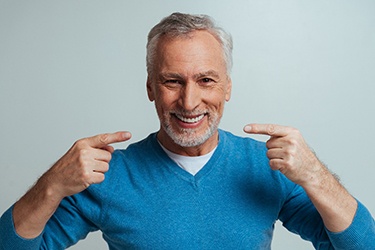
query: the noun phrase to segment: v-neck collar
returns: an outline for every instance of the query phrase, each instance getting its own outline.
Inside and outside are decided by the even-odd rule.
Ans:
[[[190,173],[183,169],[168,156],[166,152],[162,149],[157,140],[157,133],[152,134],[151,141],[154,152],[159,160],[163,167],[167,168],[172,172],[178,177],[193,184],[195,187],[205,176],[209,175],[212,170],[217,166],[220,159],[223,154],[222,154],[225,143],[225,133],[221,130],[219,130],[219,141],[217,147],[215,151],[207,163],[203,166],[201,170],[194,175],[190,174]]]

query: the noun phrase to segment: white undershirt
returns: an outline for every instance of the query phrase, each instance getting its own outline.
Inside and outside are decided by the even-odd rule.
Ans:
[[[190,173],[190,174],[195,175],[200,171],[209,160],[215,151],[217,147],[215,147],[212,151],[207,154],[199,156],[185,156],[173,153],[161,145],[160,141],[159,143],[162,148],[171,159],[179,166],[183,169]]]

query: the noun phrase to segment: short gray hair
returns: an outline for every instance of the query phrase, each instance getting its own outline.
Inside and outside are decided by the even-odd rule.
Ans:
[[[151,29],[148,35],[146,62],[147,64],[147,72],[150,77],[152,74],[157,44],[161,37],[166,36],[172,37],[185,36],[196,30],[205,30],[209,32],[218,40],[222,47],[224,54],[224,58],[226,65],[227,73],[229,76],[232,66],[232,56],[233,44],[231,35],[220,27],[216,25],[215,21],[210,16],[204,15],[195,15],[179,13],[174,13],[163,19]]]

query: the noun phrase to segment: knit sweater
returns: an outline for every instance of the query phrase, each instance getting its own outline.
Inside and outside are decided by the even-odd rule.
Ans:
[[[110,249],[270,249],[275,220],[280,219],[285,227],[303,238],[312,242],[317,249],[375,249],[375,222],[368,211],[360,202],[352,226],[340,233],[331,233],[325,229],[322,219],[301,187],[293,183],[278,171],[271,170],[268,164],[265,144],[249,138],[241,138],[219,129],[219,144],[212,157],[202,169],[194,176],[182,169],[168,157],[158,143],[155,132],[140,142],[131,145],[125,150],[115,150],[104,182],[92,185],[83,192],[64,199],[57,210],[48,222],[43,233],[35,239],[27,240],[20,237],[15,232],[12,220],[12,206],[2,217],[0,223],[0,249],[64,249],[82,239],[91,231],[100,230]]]

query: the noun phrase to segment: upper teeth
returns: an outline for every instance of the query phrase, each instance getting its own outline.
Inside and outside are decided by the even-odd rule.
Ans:
[[[204,114],[202,114],[196,117],[192,118],[188,118],[183,116],[179,114],[176,114],[177,118],[186,123],[195,123],[201,120],[202,118],[203,120]]]

